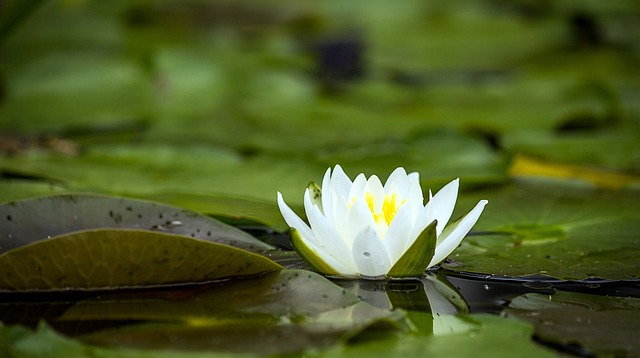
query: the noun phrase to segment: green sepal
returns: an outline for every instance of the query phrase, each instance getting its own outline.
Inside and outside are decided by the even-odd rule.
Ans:
[[[322,191],[320,186],[316,183],[312,181],[308,184],[307,188],[310,192],[310,194],[311,202],[319,207],[321,211],[323,210],[322,203]]]
[[[434,255],[437,240],[436,229],[437,221],[434,221],[427,226],[409,248],[391,268],[387,275],[389,277],[417,277],[423,275]]]
[[[323,274],[333,276],[338,276],[339,274],[334,268],[329,265],[319,256],[318,256],[314,250],[310,248],[302,238],[300,234],[296,229],[292,227],[289,232],[290,239],[293,247],[298,254],[317,271]]]

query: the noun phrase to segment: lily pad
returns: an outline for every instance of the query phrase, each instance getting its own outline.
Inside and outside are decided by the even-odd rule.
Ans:
[[[104,228],[123,228],[140,229],[192,237],[197,239],[225,244],[256,252],[272,249],[271,246],[238,229],[194,212],[178,208],[151,202],[122,198],[87,195],[61,195],[28,200],[12,202],[0,206],[0,217],[2,221],[0,228],[0,253],[34,242],[63,234],[81,230]]]
[[[533,293],[525,294],[514,299],[504,311],[508,317],[515,317],[535,325],[535,335],[542,341],[562,346],[581,347],[582,354],[596,354],[600,356],[631,356],[640,351],[640,343],[637,338],[637,324],[640,319],[640,299],[623,297],[605,297],[561,291],[551,296]]]
[[[491,191],[480,192],[476,196],[490,200],[487,208],[470,235],[443,266],[452,270],[507,276],[550,276],[561,279],[580,280],[593,277],[612,279],[632,279],[640,277],[640,219],[640,190],[605,190],[570,181],[531,179],[516,181],[509,186]],[[475,195],[461,196],[461,201],[473,202],[477,199]]]
[[[33,243],[4,253],[0,255],[0,266],[2,270],[0,277],[0,289],[13,291],[116,288],[142,286],[152,286],[210,281],[235,277],[251,276],[283,268],[265,257],[229,246],[182,236],[139,230],[100,229],[76,232]]]
[[[156,194],[147,195],[145,199],[166,203],[202,213],[209,214],[219,217],[242,222],[242,221],[257,222],[279,231],[286,231],[288,227],[279,210],[275,201],[269,201],[243,197],[224,195],[190,194],[188,193],[160,193]]]
[[[156,295],[153,300],[140,301],[137,295],[113,294],[79,302],[69,309],[59,318],[58,323],[90,321],[99,322],[110,321],[114,322],[132,320],[145,323],[130,325],[124,328],[108,329],[78,337],[83,341],[94,344],[142,349],[162,349],[195,351],[208,350],[239,353],[277,354],[293,353],[330,346],[345,341],[377,323],[386,323],[386,327],[394,331],[402,327],[404,320],[403,314],[373,307],[361,301],[353,294],[337,286],[319,275],[307,271],[286,270],[272,273],[258,279],[228,282],[206,288],[180,298],[170,293],[164,296]]]
[[[41,241],[0,254],[0,267],[3,267],[0,289],[25,291],[32,290],[91,289],[142,286],[151,286],[216,280],[230,277],[249,276],[280,269],[280,266],[262,256],[228,246],[181,236],[137,230],[115,230],[104,229],[76,232]]]
[[[477,356],[479,351],[485,356],[506,357],[514,356],[523,357],[557,357],[556,353],[535,344],[531,339],[532,329],[530,325],[518,321],[480,314],[481,315],[466,315],[455,319],[464,320],[465,327],[472,326],[459,333],[455,332],[443,335],[425,336],[420,335],[396,337],[386,337],[372,341],[368,341],[357,344],[338,347],[327,352],[322,353],[321,357],[348,357],[359,356],[376,357],[405,356],[409,357],[418,356]]]

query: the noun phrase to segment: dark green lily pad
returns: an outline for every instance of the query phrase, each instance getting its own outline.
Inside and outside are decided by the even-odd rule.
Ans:
[[[139,230],[101,229],[75,232],[40,241],[0,254],[0,266],[2,270],[0,277],[0,290],[16,291],[82,289],[104,289],[189,283],[256,275],[283,268],[279,265],[262,256],[226,245],[175,235]]]
[[[471,331],[463,333],[429,337],[421,336],[387,336],[319,351],[315,350],[304,352],[307,356],[338,357],[350,357],[364,355],[371,357],[387,357],[391,355],[420,356],[427,354],[453,356],[476,356],[479,350],[488,355],[497,356],[511,356],[515,353],[520,357],[557,357],[556,353],[535,344],[531,340],[532,327],[521,322],[483,315],[472,315],[465,318],[473,327]],[[42,324],[33,332],[21,326],[4,326],[0,325],[0,348],[0,353],[7,352],[26,355],[48,354],[59,356],[96,356],[108,358],[118,357],[201,358],[229,357],[229,352],[215,352],[210,349],[206,352],[163,350],[159,349],[147,350],[118,347],[109,347],[90,345],[59,334],[46,324]],[[233,357],[256,356],[250,353],[233,353]],[[270,343],[285,348],[278,340]],[[214,341],[214,337],[210,336],[208,341]]]
[[[505,357],[515,356],[522,357],[556,357],[558,354],[535,344],[531,339],[532,327],[525,323],[487,315],[465,315],[457,318],[472,327],[462,332],[455,332],[442,335],[426,336],[420,335],[396,337],[387,337],[377,340],[339,347],[327,352],[323,352],[322,357],[350,357],[359,356],[376,357],[405,356],[409,357],[418,356],[477,356],[480,351],[482,356]]]
[[[387,328],[394,330],[402,327],[404,316],[400,313],[376,308],[359,300],[355,295],[335,285],[319,275],[307,271],[288,270],[273,273],[258,279],[228,282],[180,298],[169,294],[141,302],[137,296],[116,294],[79,302],[64,313],[59,319],[59,323],[90,321],[120,321],[133,320],[145,323],[114,329],[109,329],[79,337],[84,341],[95,344],[143,349],[164,349],[194,351],[208,350],[241,353],[278,354],[300,352],[308,349],[321,348],[343,342],[377,323],[386,323]]]
[[[623,297],[607,297],[568,292],[559,292],[551,296],[533,293],[523,295],[514,299],[504,311],[508,317],[514,317],[522,319],[534,325],[536,335],[543,341],[563,346],[579,346],[588,352],[602,356],[632,356],[640,350],[640,343],[637,338],[637,325],[640,320],[640,299]]]
[[[274,200],[269,201],[245,197],[222,195],[192,194],[186,193],[159,193],[145,196],[145,199],[161,202],[202,213],[214,215],[221,218],[227,218],[233,221],[253,221],[267,226],[275,230],[283,232],[287,230],[288,226],[284,220]]]
[[[208,241],[225,244],[256,252],[271,249],[271,246],[238,229],[194,212],[178,208],[151,202],[122,198],[85,195],[60,195],[29,200],[12,202],[0,206],[0,253],[34,242],[63,234],[81,230],[103,228],[123,228],[140,229],[186,236]]]
[[[208,146],[187,146],[175,147],[164,144],[160,145],[104,145],[92,145],[76,158],[49,152],[32,152],[28,155],[11,157],[1,157],[0,169],[21,176],[34,177],[65,184],[68,189],[77,192],[91,192],[138,197],[151,197],[155,195],[188,194],[247,198],[275,203],[275,192],[280,191],[286,196],[301,195],[309,181],[316,177],[321,178],[327,167],[323,164],[289,155],[285,156],[267,155],[245,160],[237,153],[227,148]],[[234,215],[233,210],[222,207],[223,212],[213,212],[221,209],[221,205],[214,205],[203,212]]]
[[[464,202],[473,202],[479,198],[485,198],[490,201],[471,234],[443,266],[454,271],[466,271],[505,276],[535,276],[544,275],[562,279],[580,280],[590,277],[598,277],[610,279],[632,279],[640,277],[640,208],[640,191],[630,190],[605,190],[569,181],[551,181],[539,179],[517,181],[503,188],[471,195],[461,195],[461,202],[457,207],[465,207]]]

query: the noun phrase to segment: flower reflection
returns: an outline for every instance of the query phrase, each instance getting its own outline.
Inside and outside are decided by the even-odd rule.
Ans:
[[[336,280],[335,283],[353,292],[366,302],[372,305],[383,309],[398,310],[404,310],[413,325],[413,329],[426,334],[441,335],[464,332],[472,328],[471,324],[457,317],[457,313],[469,313],[469,307],[459,292],[442,277],[432,273],[428,273],[420,279],[381,281],[353,280]]]

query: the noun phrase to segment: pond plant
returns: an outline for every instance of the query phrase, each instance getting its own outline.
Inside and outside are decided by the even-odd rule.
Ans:
[[[321,187],[312,182],[304,193],[304,207],[310,226],[303,222],[284,202],[282,195],[278,192],[278,205],[290,229],[292,243],[297,252],[319,271],[330,276],[359,276],[365,278],[373,278],[419,276],[428,268],[438,264],[454,251],[479,218],[488,200],[482,200],[465,216],[447,226],[454,209],[458,193],[459,179],[453,180],[434,195],[429,191],[429,201],[423,206],[423,194],[418,173],[407,174],[402,166],[393,171],[383,186],[379,178],[375,174],[367,179],[361,172],[352,182],[340,166],[336,165],[333,170],[329,168],[326,172]]]

